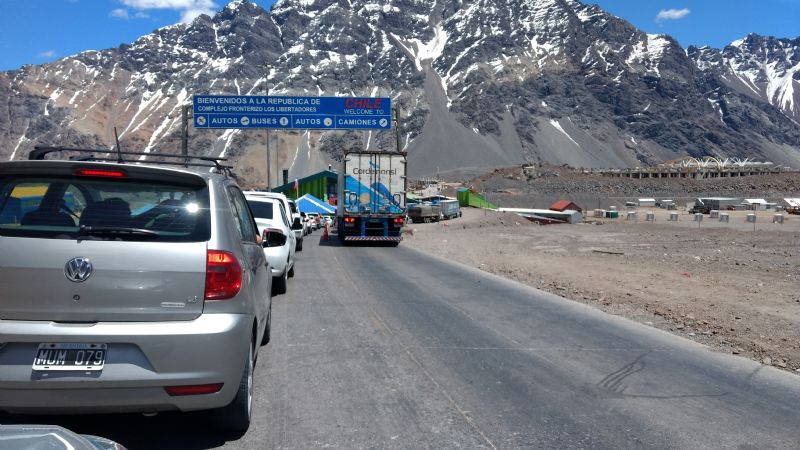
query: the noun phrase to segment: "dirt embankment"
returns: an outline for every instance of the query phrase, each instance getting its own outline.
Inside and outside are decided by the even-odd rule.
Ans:
[[[578,170],[557,166],[546,166],[524,171],[521,167],[498,169],[493,172],[473,179],[463,180],[464,185],[472,186],[489,197],[490,201],[508,207],[545,208],[555,201],[566,196],[577,203],[585,209],[606,208],[611,205],[622,206],[626,200],[634,200],[641,197],[665,198],[674,199],[680,205],[685,201],[692,201],[698,197],[712,197],[762,198],[777,200],[800,193],[800,173],[795,172],[758,176],[706,179],[643,179],[613,178],[596,174],[582,173]]]
[[[680,223],[666,223],[660,215],[656,223],[616,220],[595,224],[537,226],[516,215],[465,209],[463,218],[439,223],[408,225],[413,231],[403,244],[499,275],[654,326],[710,345],[723,351],[740,355],[800,373],[800,217],[791,215],[783,225],[769,223],[772,212],[761,213],[756,231],[740,217],[733,215],[730,224],[704,222],[698,226],[683,212]]]

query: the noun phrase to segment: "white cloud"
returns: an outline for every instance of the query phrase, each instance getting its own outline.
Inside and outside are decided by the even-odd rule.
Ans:
[[[57,52],[53,50],[48,50],[46,51],[40,52],[39,55],[42,58],[52,58],[56,56],[57,54]]]
[[[190,22],[201,14],[213,15],[219,7],[214,0],[120,0],[127,6],[136,9],[141,13],[145,10],[154,9],[171,9],[181,12],[181,22],[187,23]]]
[[[122,19],[128,19],[129,17],[128,11],[125,9],[119,8],[112,10],[109,14],[109,16],[112,17]]]
[[[662,9],[657,15],[655,19],[656,22],[661,22],[667,20],[677,20],[682,19],[689,15],[691,12],[687,7],[682,9],[668,9],[666,10]]]

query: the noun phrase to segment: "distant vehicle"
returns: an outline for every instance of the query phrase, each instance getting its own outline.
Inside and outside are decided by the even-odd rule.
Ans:
[[[272,290],[273,295],[287,293],[287,279],[294,276],[295,268],[296,236],[291,227],[285,208],[280,200],[261,196],[254,196],[246,195],[247,202],[254,216],[259,232],[263,239],[264,253],[271,268],[271,273],[273,277]]]
[[[304,235],[308,235],[311,234],[312,230],[309,218],[308,217],[305,212],[301,212],[300,214],[304,229]]]
[[[741,202],[741,198],[721,198],[714,197],[710,198],[697,198],[694,205],[689,211],[689,213],[695,213],[710,214],[710,211],[715,210],[726,210],[731,207],[737,208],[737,205]]]
[[[402,239],[401,233],[406,213],[406,153],[400,152],[388,153],[366,152],[351,152],[344,155],[338,179],[337,204],[337,222],[338,236],[343,242],[366,241],[388,242],[397,246]]]
[[[45,160],[47,155],[64,149],[36,147],[28,161],[0,162],[0,279],[2,298],[0,302],[0,412],[36,414],[181,411],[212,410],[218,427],[242,433],[251,425],[254,365],[260,346],[270,340],[272,279],[254,218],[242,193],[228,170],[215,159],[199,168],[162,166],[150,161],[133,164],[93,161],[84,157],[99,154],[97,150],[68,150],[85,158],[80,160]],[[30,211],[20,217],[3,214],[14,198],[33,197]],[[177,157],[152,153],[125,152],[138,160],[139,156]],[[72,193],[72,206],[66,206],[66,193]]]
[[[459,204],[458,200],[440,200],[439,205],[441,209],[441,213],[444,219],[451,219],[455,218],[460,217],[461,213]]]
[[[315,213],[311,212],[313,213],[307,213],[307,215],[312,226],[312,229],[315,230],[319,229],[321,221],[319,213]]]
[[[303,223],[303,232],[301,238],[308,234],[301,214],[296,204],[295,200],[291,199],[287,199],[291,211],[291,215],[290,219],[293,223],[295,217],[301,217],[301,223]]]
[[[288,198],[282,193],[259,191],[245,191],[245,195],[252,197],[260,196],[261,197],[274,198],[280,200],[283,204],[292,225],[292,229],[295,234],[296,240],[296,251],[302,251],[304,234],[303,233],[302,221],[300,220],[301,216],[297,213],[292,212],[292,209]],[[296,207],[293,211],[297,211]]]
[[[407,211],[409,219],[412,223],[418,223],[422,222],[426,223],[431,222],[438,222],[444,217],[440,205],[435,205],[428,203],[420,203],[408,206]]]
[[[124,446],[109,439],[91,435],[80,435],[62,427],[51,425],[18,425],[0,425],[0,444],[4,450],[26,450],[37,449],[60,450],[126,450]]]

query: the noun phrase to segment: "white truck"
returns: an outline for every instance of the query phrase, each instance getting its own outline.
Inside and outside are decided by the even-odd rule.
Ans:
[[[406,152],[365,152],[345,153],[338,179],[337,206],[337,222],[339,238],[344,242],[363,241],[387,242],[397,245],[402,240],[401,233],[406,214]]]

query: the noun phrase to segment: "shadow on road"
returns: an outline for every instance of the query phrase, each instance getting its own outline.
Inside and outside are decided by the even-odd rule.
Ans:
[[[58,425],[80,434],[89,434],[112,439],[130,450],[145,449],[182,449],[195,450],[214,448],[224,445],[227,441],[237,440],[240,436],[226,435],[213,427],[205,413],[162,413],[154,417],[147,417],[137,414],[117,414],[62,416],[38,416],[14,415],[0,417],[0,424],[37,424]]]

